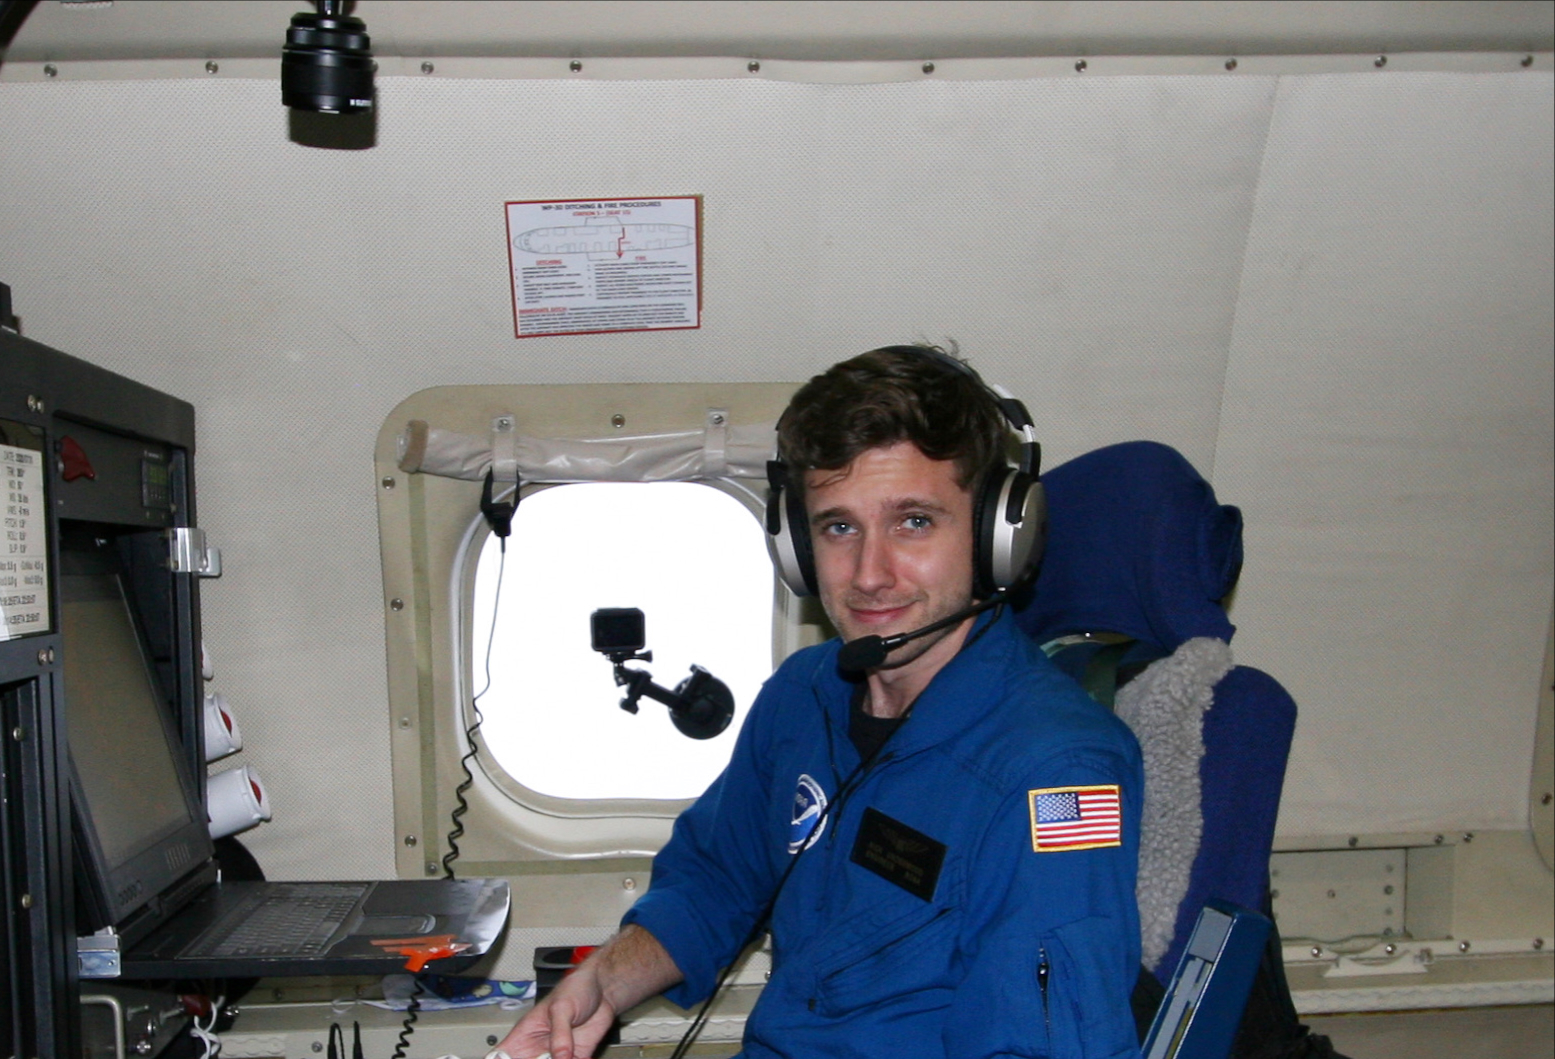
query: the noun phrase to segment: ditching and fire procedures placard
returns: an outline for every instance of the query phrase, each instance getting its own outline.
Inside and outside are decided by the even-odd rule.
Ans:
[[[507,202],[506,215],[516,338],[550,335],[695,328],[700,327],[700,196]]]

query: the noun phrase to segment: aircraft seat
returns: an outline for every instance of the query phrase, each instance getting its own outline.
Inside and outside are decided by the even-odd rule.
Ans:
[[[1278,807],[1296,715],[1295,702],[1273,678],[1255,668],[1233,665],[1228,644],[1235,631],[1221,602],[1233,590],[1242,564],[1241,513],[1217,501],[1212,488],[1181,454],[1160,442],[1134,441],[1105,447],[1076,458],[1044,474],[1049,510],[1047,546],[1036,583],[1016,606],[1017,623],[1091,692],[1131,723],[1146,755],[1147,785],[1139,896],[1146,965],[1164,985],[1169,980],[1206,899],[1216,897],[1268,913],[1268,868]],[[1198,757],[1197,792],[1170,789],[1170,766]]]

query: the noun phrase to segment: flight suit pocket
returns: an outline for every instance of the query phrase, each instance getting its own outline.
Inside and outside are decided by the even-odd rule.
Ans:
[[[1063,925],[1040,940],[1037,976],[1050,1055],[1082,1056],[1086,1059],[1135,1059],[1138,1055],[1137,1033],[1128,1000],[1133,978],[1125,983],[1116,955],[1122,950],[1115,937],[1122,925],[1105,917],[1090,917]]]
[[[829,1017],[841,1017],[882,1000],[928,990],[954,988],[951,967],[958,918],[954,909],[927,907],[894,921],[854,948],[820,974],[814,1009]]]

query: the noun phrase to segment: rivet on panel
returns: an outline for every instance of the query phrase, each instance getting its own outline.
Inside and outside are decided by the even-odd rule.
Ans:
[[[1323,954],[1323,950],[1321,946],[1315,946],[1317,945],[1311,947],[1310,954],[1313,958],[1321,958]]]
[[[1076,72],[1085,72],[1088,67],[1088,62],[1082,58],[1073,65]]]
[[[213,75],[219,73],[219,65],[213,60],[207,60],[204,66],[206,72]]]
[[[1555,795],[1550,792],[1545,792],[1541,798],[1541,805],[1550,805],[1555,798]]]
[[[1390,884],[1384,887],[1383,891],[1385,895],[1392,895],[1395,891],[1395,887]]]
[[[20,895],[20,906],[24,909],[30,909],[33,904],[32,896],[28,893],[24,893]]]
[[[324,1046],[323,1042],[315,1040],[310,1045],[312,1051],[316,1053],[320,1053],[324,1051]]]
[[[399,718],[398,726],[402,729],[409,729],[411,726],[411,719],[407,716]]]
[[[1444,840],[1444,836],[1439,834],[1434,837],[1434,844],[1439,845],[1443,844]]]
[[[1467,939],[1458,943],[1458,950],[1465,953],[1469,951],[1471,944]]]
[[[1280,891],[1277,889],[1273,889],[1270,893],[1271,900],[1275,900],[1279,899],[1280,895]]]
[[[1536,950],[1541,950],[1544,946],[1545,942],[1543,938],[1536,938],[1533,940],[1532,947]]]
[[[611,416],[610,422],[613,428],[620,429],[624,427],[626,422],[624,415],[618,413]]]
[[[403,600],[399,598],[395,598],[390,601],[391,610],[398,612],[403,610],[405,605]]]
[[[55,78],[58,74],[58,68],[53,64],[45,64],[43,68],[44,75],[49,78]]]
[[[381,480],[382,487],[387,490],[393,490],[396,486],[396,480],[392,477],[386,477]]]
[[[438,874],[438,865],[434,862],[429,861],[424,864],[424,873],[428,876],[434,876]]]
[[[34,413],[41,413],[44,409],[44,403],[41,398],[34,395],[29,395],[26,400],[27,409]]]
[[[574,73],[579,72],[583,69],[583,63],[579,60],[574,59],[569,64],[569,70]]]
[[[1472,843],[1475,834],[1471,833],[1465,833],[1462,841],[1465,843]]]
[[[627,877],[622,880],[622,886],[624,890],[630,892],[635,891],[637,884],[635,878]]]
[[[1390,943],[1384,946],[1384,950],[1385,954],[1390,956],[1395,954],[1397,951],[1397,944]]]
[[[1360,842],[1357,836],[1350,836],[1347,841],[1348,846],[1351,848],[1356,848]]]
[[[24,727],[18,726],[12,729],[11,734],[13,741],[19,742],[24,741],[26,733]]]
[[[1378,55],[1374,61],[1374,67],[1379,68],[1384,68],[1387,64],[1388,60],[1386,55]]]
[[[932,62],[925,62],[922,66],[922,72],[927,75],[935,73],[935,64]]]
[[[420,71],[424,74],[429,75],[433,73],[435,69],[434,64],[430,61],[423,61],[420,65]]]
[[[1520,65],[1525,68],[1532,67],[1534,60],[1534,56],[1530,54],[1525,56],[1520,62]]]
[[[761,65],[759,61],[751,60],[747,65],[747,71],[751,73],[756,73],[760,71]]]
[[[1235,58],[1230,58],[1225,61],[1225,69],[1228,71],[1234,71],[1238,65],[1238,60]]]
[[[1336,891],[1333,889],[1326,890],[1327,898],[1332,899],[1336,898]]]
[[[403,842],[408,847],[415,847],[418,843],[417,835],[409,834],[404,837]]]

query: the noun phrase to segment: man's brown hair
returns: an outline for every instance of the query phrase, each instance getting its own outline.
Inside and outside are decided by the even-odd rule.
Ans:
[[[910,440],[929,459],[956,461],[958,484],[967,489],[992,469],[1004,467],[1008,428],[991,392],[953,352],[929,345],[881,347],[837,364],[798,389],[778,425],[778,452],[792,473],[792,487],[802,493],[804,470],[841,470],[866,451]]]

